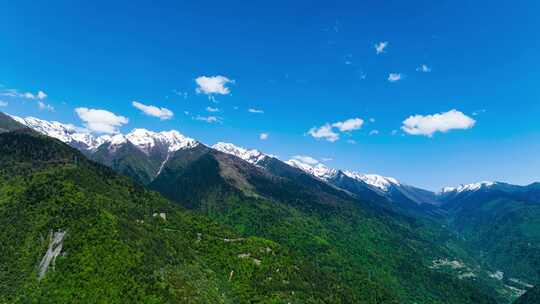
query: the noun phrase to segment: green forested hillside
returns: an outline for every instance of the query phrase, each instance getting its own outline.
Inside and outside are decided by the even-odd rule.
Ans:
[[[0,303],[288,303],[340,303],[335,294],[350,294],[333,290],[334,279],[326,276],[328,272],[315,267],[310,260],[295,256],[277,242],[258,237],[243,236],[202,216],[193,215],[155,193],[135,185],[127,178],[119,176],[110,169],[86,160],[82,154],[55,140],[30,132],[8,132],[0,135],[0,256]],[[369,294],[379,291],[376,295],[379,303],[397,303],[390,294],[375,287]],[[58,250],[56,258],[44,259],[49,249]]]
[[[509,284],[521,289],[526,289],[529,284],[534,284],[540,280],[540,192],[535,185],[524,187],[507,186],[503,184],[494,186],[490,189],[482,190],[455,198],[443,205],[448,214],[448,226],[459,234],[471,248],[471,252],[476,252],[479,260],[483,261],[495,269],[504,273],[504,278]],[[524,284],[515,282],[524,282]]]
[[[160,161],[151,158],[138,149],[131,143],[128,142],[118,147],[114,147],[114,152],[110,151],[110,147],[106,144],[102,145],[95,151],[90,154],[90,158],[100,163],[112,168],[116,171],[129,177],[142,184],[147,184],[151,182],[159,167]]]
[[[325,281],[333,287],[336,302],[351,303],[388,303],[390,298],[396,298],[398,303],[494,303],[481,283],[475,279],[463,278],[430,268],[436,258],[455,258],[453,237],[442,230],[433,229],[420,221],[391,212],[374,203],[354,200],[345,192],[303,174],[292,174],[288,177],[272,175],[266,170],[251,165],[235,157],[205,148],[200,149],[179,152],[169,162],[157,179],[152,182],[151,187],[179,203],[203,213],[245,235],[255,235],[273,240],[285,246],[297,255],[313,262],[317,268],[325,272]]]
[[[540,303],[540,286],[536,286],[536,287],[530,290],[515,301],[514,304],[536,304]]]

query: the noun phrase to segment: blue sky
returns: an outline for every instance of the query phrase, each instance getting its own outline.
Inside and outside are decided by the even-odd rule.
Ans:
[[[174,129],[209,144],[222,140],[274,154],[284,159],[297,155],[309,155],[331,166],[396,177],[404,182],[430,189],[482,180],[498,180],[521,184],[540,180],[540,41],[538,37],[540,5],[538,1],[489,2],[485,1],[374,1],[292,1],[162,2],[158,5],[147,1],[114,2],[40,1],[3,1],[0,5],[0,82],[2,92],[18,92],[0,96],[0,112],[84,125],[75,108],[100,109],[128,118],[129,122],[118,126],[123,133],[139,126],[153,130]],[[147,115],[132,105],[133,101],[171,111],[173,118],[163,119]],[[200,76],[209,77],[202,88],[195,81]],[[421,115],[409,121],[411,129],[403,129],[405,120],[414,115]],[[331,135],[317,129],[328,124]],[[376,48],[382,42],[388,42],[379,54]],[[268,139],[260,140],[260,133],[268,133]],[[389,82],[391,72],[399,80]],[[251,113],[247,109],[261,110],[265,113]],[[328,136],[316,139],[309,134],[314,134]],[[38,97],[39,90],[48,96]],[[27,91],[35,96],[22,96]],[[220,111],[208,112],[209,107]]]

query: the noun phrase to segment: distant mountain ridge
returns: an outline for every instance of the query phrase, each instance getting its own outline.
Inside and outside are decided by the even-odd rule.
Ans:
[[[334,169],[320,163],[308,164],[297,159],[283,161],[257,150],[241,148],[230,143],[219,143],[210,147],[174,131],[154,132],[137,128],[129,133],[100,136],[104,141],[95,149],[78,148],[92,159],[128,176],[186,207],[196,210],[236,229],[241,233],[249,232],[273,239],[287,241],[292,235],[289,221],[294,219],[299,230],[295,230],[297,240],[314,248],[336,248],[327,244],[332,239],[340,241],[342,248],[335,252],[348,266],[360,267],[359,261],[346,257],[351,238],[363,245],[358,248],[371,248],[375,257],[378,249],[387,252],[380,257],[386,260],[388,252],[403,250],[410,259],[414,255],[405,247],[394,246],[410,238],[413,250],[426,250],[433,241],[437,245],[423,253],[418,262],[429,268],[431,263],[448,258],[451,264],[461,265],[460,259],[451,245],[443,251],[438,250],[438,233],[445,233],[446,227],[462,236],[475,252],[490,250],[494,253],[507,250],[512,243],[506,243],[501,247],[487,247],[482,244],[497,244],[486,234],[471,235],[471,231],[480,231],[477,227],[468,225],[470,215],[480,218],[493,218],[491,213],[483,214],[494,198],[519,195],[519,199],[527,201],[535,197],[539,185],[532,185],[530,191],[517,186],[500,183],[481,183],[452,188],[437,193],[413,187],[392,178]],[[472,260],[467,260],[475,269],[472,278],[495,280],[502,298],[507,298],[514,288],[525,291],[513,281],[522,281],[528,284],[535,282],[535,273],[530,271],[523,277],[513,267],[535,269],[531,264],[535,256],[525,259],[516,252],[512,252],[512,256],[502,262],[482,260],[495,268],[476,265]],[[49,132],[76,148],[79,135],[72,137],[69,127],[53,124],[53,128],[33,128],[42,133]],[[319,217],[326,233],[332,233],[332,238],[319,243],[321,235],[315,229],[305,241],[304,228],[314,224],[303,220],[310,214]],[[385,243],[391,250],[380,248],[377,242],[361,237],[366,231],[387,237]],[[410,262],[398,258],[404,266],[398,266],[390,259],[383,262],[392,264],[398,272]],[[488,271],[502,271],[502,279],[492,279]],[[515,232],[506,230],[509,240],[528,230]],[[462,280],[461,275],[472,275],[463,269],[452,277]],[[425,235],[421,223],[436,229]],[[523,224],[525,211],[512,221]],[[395,276],[375,265],[381,275]],[[427,224],[424,219],[439,221],[438,225]],[[534,240],[534,236],[525,236],[523,243]],[[491,221],[481,222],[482,227],[489,227]],[[401,297],[414,291],[400,291]],[[429,286],[423,285],[429,293],[434,292]],[[521,252],[532,252],[525,248],[521,248]],[[535,204],[528,206],[535,212]],[[361,208],[362,213],[356,213],[356,208]],[[503,207],[495,212],[506,212]],[[422,238],[415,241],[417,234]],[[422,220],[411,219],[409,215]],[[288,246],[296,246],[295,241]]]
[[[113,153],[128,142],[147,155],[152,155],[158,159],[161,167],[170,155],[181,149],[191,149],[203,143],[186,136],[175,130],[155,132],[140,128],[134,129],[125,135],[120,133],[109,135],[95,135],[88,130],[59,122],[43,120],[33,117],[22,118],[14,115],[8,115],[13,119],[22,124],[41,133],[60,140],[90,155],[96,154],[99,148],[102,162],[104,155],[104,145],[109,153]],[[365,187],[393,201],[406,200],[419,204],[439,205],[450,196],[480,190],[501,183],[487,181],[462,185],[455,187],[445,187],[439,192],[426,190],[405,184],[394,178],[373,174],[365,174],[349,170],[341,170],[331,168],[322,163],[310,164],[297,159],[290,159],[283,162],[309,174],[339,187],[342,185],[344,189],[349,191],[356,187]],[[210,147],[218,151],[236,156],[252,164],[260,166],[266,159],[276,157],[254,149],[247,149],[230,143],[218,142]],[[357,185],[347,187],[342,184],[353,184]],[[160,170],[154,170],[153,176]],[[342,179],[351,179],[344,183]]]

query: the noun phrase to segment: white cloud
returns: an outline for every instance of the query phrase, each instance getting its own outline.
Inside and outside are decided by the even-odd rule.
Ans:
[[[375,43],[376,54],[386,53],[385,52],[385,50],[388,45],[388,42],[386,41],[382,42],[380,42],[376,44]]]
[[[214,116],[199,116],[199,115],[194,118],[196,120],[203,121],[209,123],[215,123],[220,122],[220,119],[218,117]]]
[[[102,133],[117,133],[119,127],[129,122],[128,118],[121,116],[116,115],[113,113],[106,110],[98,109],[90,109],[83,107],[74,109],[78,115],[80,119],[84,122],[85,126],[92,131]]]
[[[341,122],[337,122],[332,124],[332,126],[337,128],[342,132],[347,132],[360,129],[362,126],[364,122],[362,119],[358,118],[352,118]]]
[[[349,139],[348,141],[347,139],[347,143],[351,144],[355,144],[358,143],[354,140],[353,139]]]
[[[37,102],[39,110],[54,111],[54,107],[40,100]]]
[[[308,132],[308,134],[315,138],[320,139],[324,139],[331,142],[335,142],[335,141],[339,140],[339,134],[335,132],[332,130],[332,126],[330,124],[326,124],[318,128],[316,127],[311,128]]]
[[[376,121],[375,118],[371,118],[370,117],[369,122],[374,123]]]
[[[303,163],[310,165],[315,165],[319,163],[319,161],[314,158],[310,156],[304,155],[297,155],[293,156],[293,159],[297,160]]]
[[[249,111],[247,112],[259,114],[263,114],[264,112],[263,110],[252,108],[251,108],[247,110]]]
[[[133,100],[132,104],[134,107],[140,110],[147,115],[159,118],[161,120],[167,120],[172,118],[174,114],[171,110],[165,108],[161,108],[151,105],[145,105],[139,102]]]
[[[324,162],[332,161],[334,159],[330,158],[327,157],[325,158],[320,159]]]
[[[430,137],[436,132],[447,132],[453,129],[470,129],[475,125],[476,121],[463,113],[454,109],[447,112],[430,115],[413,115],[404,120],[401,129],[407,133],[413,135],[422,135]]]
[[[364,123],[364,120],[359,118],[353,118],[342,121],[336,122],[331,124],[327,123],[320,127],[314,127],[309,130],[308,134],[315,138],[322,139],[332,142],[339,140],[340,134],[336,131],[343,132],[349,132],[360,129]]]
[[[205,109],[209,112],[219,112],[219,109],[218,108],[208,107]]]
[[[261,140],[267,140],[269,136],[269,134],[267,133],[260,133],[259,138]]]
[[[198,86],[196,90],[197,93],[201,93],[209,95],[214,94],[228,95],[230,93],[230,89],[226,85],[230,83],[234,83],[234,80],[230,80],[228,77],[218,75],[219,76],[209,76],[211,77],[203,76],[197,77],[195,80]]]
[[[35,97],[36,98],[40,100],[42,100],[46,98],[47,96],[48,95],[44,92],[43,91],[39,91]]]
[[[0,100],[0,107],[4,107],[8,106],[8,102],[6,101]]]
[[[378,135],[379,133],[379,131],[377,130],[371,130],[369,133],[369,135]]]
[[[17,98],[21,98],[39,100],[43,100],[47,98],[47,94],[41,90],[37,92],[39,93],[34,94],[29,92],[19,92],[18,90],[14,89],[5,89],[0,92],[0,96],[4,96]]]
[[[388,81],[392,82],[396,82],[400,80],[401,80],[402,76],[400,73],[390,73],[388,77]]]
[[[431,68],[424,64],[420,65],[416,70],[416,71],[421,72],[427,73],[431,72]]]

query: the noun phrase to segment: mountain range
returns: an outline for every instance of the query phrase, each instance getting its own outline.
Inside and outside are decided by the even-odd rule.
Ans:
[[[266,242],[273,242],[283,248],[283,258],[302,260],[304,280],[319,289],[320,293],[305,288],[299,302],[366,303],[508,303],[523,294],[540,280],[540,184],[520,186],[496,182],[485,182],[444,188],[439,192],[433,192],[403,183],[393,178],[330,168],[321,163],[310,163],[297,159],[282,161],[271,155],[222,142],[209,146],[176,131],[154,132],[138,128],[125,135],[121,134],[96,136],[86,130],[57,122],[2,115],[0,129],[13,137],[45,141],[41,137],[21,131],[22,126],[58,140],[82,152],[76,159],[88,158],[132,179],[138,187],[155,190],[175,206],[187,208],[206,220],[243,237],[260,238]],[[312,278],[316,275],[325,276],[324,283]],[[259,286],[248,290],[254,294],[260,293]]]

